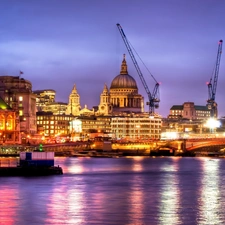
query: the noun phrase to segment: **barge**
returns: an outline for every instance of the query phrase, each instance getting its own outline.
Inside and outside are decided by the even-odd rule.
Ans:
[[[59,175],[63,174],[63,172],[62,168],[58,166],[54,166],[54,152],[42,152],[39,151],[35,152],[21,152],[20,154],[19,165],[14,167],[0,167],[0,177],[3,176],[42,176],[55,175]]]

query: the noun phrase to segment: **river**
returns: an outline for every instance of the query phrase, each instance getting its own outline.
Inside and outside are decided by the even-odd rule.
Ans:
[[[7,225],[16,225],[37,224],[41,225],[78,224],[119,224],[123,225],[128,224],[132,225],[136,224],[179,225],[179,224],[190,225],[199,224],[197,225],[225,224],[225,159],[213,158],[185,158],[173,157],[155,158],[141,157],[119,158],[74,158],[58,157],[55,161],[55,165],[59,165],[63,168],[64,174],[60,175],[44,177],[0,177],[0,194],[1,198],[0,205],[0,224]]]

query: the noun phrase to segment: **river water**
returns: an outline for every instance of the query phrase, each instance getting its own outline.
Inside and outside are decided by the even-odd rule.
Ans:
[[[175,157],[153,158],[142,157],[120,158],[68,158],[60,157],[55,159],[56,165],[63,167],[64,174],[59,176],[37,177],[0,177],[0,224],[7,225],[15,225],[37,224],[41,225],[76,224],[119,224],[123,225],[128,224],[141,224],[178,225],[180,224],[195,225],[225,224],[225,159],[211,158],[179,158]]]

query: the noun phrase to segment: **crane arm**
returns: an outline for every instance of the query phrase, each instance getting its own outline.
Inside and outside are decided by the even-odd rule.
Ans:
[[[145,80],[138,64],[133,53],[128,40],[120,24],[118,22],[117,26],[124,42],[130,56],[133,62],[139,76],[143,85],[148,96],[149,103],[148,101],[147,105],[149,105],[149,112],[150,114],[154,113],[154,108],[158,107],[159,98],[156,97],[157,94],[158,96],[159,90],[159,84],[157,81],[154,90],[152,94],[151,93]],[[156,81],[155,78],[154,80]]]
[[[124,42],[129,53],[132,60],[137,71],[139,75],[143,85],[149,97],[151,98],[151,94],[144,78],[141,71],[135,58],[129,43],[123,30],[121,26],[119,25],[121,24],[117,24],[117,26],[120,32]]]
[[[218,80],[219,71],[221,55],[222,53],[222,46],[223,40],[220,40],[219,42],[217,54],[215,69],[212,77],[211,78],[209,83],[208,84],[208,101],[209,107],[211,111],[211,117],[216,117],[217,112],[217,105],[215,101],[216,96],[216,92]],[[213,84],[212,82],[213,79]]]
[[[213,83],[212,90],[212,95],[211,97],[214,101],[215,99],[217,86],[218,78],[220,63],[221,56],[222,50],[222,45],[223,41],[221,40],[220,39],[219,43],[217,55],[216,65],[215,70]]]

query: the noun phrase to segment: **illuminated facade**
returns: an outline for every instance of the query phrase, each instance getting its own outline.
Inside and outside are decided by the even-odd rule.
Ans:
[[[36,118],[36,96],[32,91],[32,85],[30,81],[24,79],[19,76],[0,76],[0,96],[15,112],[16,121],[16,125],[19,124],[20,128],[19,127],[20,131],[23,135],[31,134],[31,135],[36,133],[37,129]]]
[[[208,106],[197,106],[192,102],[186,102],[182,105],[175,105],[171,107],[170,112],[169,118],[184,118],[192,120],[205,120],[209,118],[210,116],[210,110],[206,107]]]
[[[80,105],[80,97],[77,91],[76,86],[75,84],[74,86],[71,93],[69,97],[69,102],[67,106],[66,113],[68,115],[72,114],[72,115],[76,116],[80,115],[81,106]]]
[[[67,103],[59,102],[52,102],[54,103],[50,103],[46,105],[43,109],[44,112],[51,112],[55,115],[61,115],[65,114],[67,107]]]
[[[17,122],[16,118],[16,114],[14,110],[12,110],[0,97],[0,144],[20,144],[20,128],[18,123]]]
[[[56,93],[55,90],[51,89],[47,89],[43,90],[37,90],[32,92],[37,95],[36,97],[36,101],[37,111],[45,111],[45,106],[47,105],[55,102],[55,97]]]
[[[147,114],[133,114],[125,116],[113,117],[111,123],[111,128],[113,136],[117,139],[137,140],[140,139],[160,139],[162,121],[160,117],[156,117],[152,118]]]
[[[98,136],[111,136],[111,117],[105,116],[80,116],[76,118],[70,123],[71,125],[70,129],[71,131],[71,140],[75,141],[76,140],[86,140],[91,139]]]
[[[55,102],[55,97],[56,93],[55,90],[51,89],[46,89],[44,90],[37,90],[32,92],[36,94],[36,103],[37,111],[40,112],[51,112],[55,115],[60,115],[65,114],[67,107],[67,103],[59,102]]]
[[[64,136],[66,136],[70,134],[70,122],[76,117],[69,115],[55,115],[51,112],[37,112],[37,130],[39,134],[43,134],[46,137],[54,137],[59,135]]]
[[[144,112],[144,97],[139,94],[138,93],[138,88],[135,80],[132,76],[128,74],[128,70],[127,65],[125,58],[125,54],[122,62],[120,74],[114,78],[111,84],[109,92],[111,107],[112,105],[112,114],[116,112],[125,112],[129,113],[133,112],[137,113]]]

